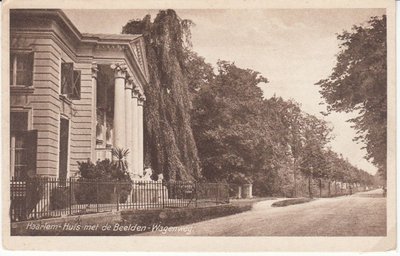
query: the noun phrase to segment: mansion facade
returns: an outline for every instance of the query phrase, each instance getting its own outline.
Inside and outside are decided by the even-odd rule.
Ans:
[[[78,170],[78,161],[82,162],[89,159],[93,162],[111,157],[111,148],[129,149],[127,161],[131,178],[140,178],[143,174],[143,109],[145,102],[144,88],[149,82],[149,74],[146,59],[144,41],[142,35],[127,35],[89,34],[79,32],[63,11],[55,9],[12,9],[10,13],[10,139],[10,157],[11,177],[18,178],[40,176],[64,179],[75,175]]]

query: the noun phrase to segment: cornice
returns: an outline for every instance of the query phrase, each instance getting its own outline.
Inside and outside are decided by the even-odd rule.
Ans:
[[[115,43],[111,44],[107,44],[101,43],[102,44],[97,44],[93,47],[96,49],[110,49],[127,50],[128,48],[128,46],[124,44],[119,44]]]
[[[81,40],[82,36],[78,29],[75,26],[72,22],[67,16],[61,9],[11,9],[10,12],[10,17],[18,19],[18,15],[24,18],[29,17],[35,16],[35,17],[53,20],[57,22],[64,30],[68,30],[69,34],[74,36],[73,37],[77,40]]]
[[[143,86],[149,83],[149,76],[144,41],[142,35],[123,35],[87,34],[78,32],[79,31],[63,11],[59,9],[20,9],[16,10],[11,10],[10,15],[14,16],[14,18],[25,17],[43,18],[52,20],[56,22],[61,30],[47,29],[43,28],[24,30],[24,27],[11,27],[11,34],[23,34],[27,36],[52,39],[74,62],[89,62],[96,61],[100,64],[100,59],[95,56],[86,54],[81,56],[77,51],[81,48],[101,49],[114,49],[125,52],[124,53],[127,64],[136,75],[141,92],[143,92]],[[64,41],[59,33],[66,33],[72,37],[73,41],[69,44]],[[110,59],[109,61],[114,62]]]
[[[30,31],[22,30],[15,30],[10,32],[10,35],[13,36],[23,35],[25,37],[49,39],[53,40],[61,49],[63,51],[75,62],[78,62],[79,60],[75,51],[71,46],[65,43],[55,31],[51,30],[28,30]]]

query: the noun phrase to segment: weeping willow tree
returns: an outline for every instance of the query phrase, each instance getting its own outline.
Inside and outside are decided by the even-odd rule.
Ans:
[[[190,113],[191,103],[188,88],[187,76],[184,63],[187,56],[187,49],[190,45],[190,21],[180,19],[172,9],[159,12],[153,23],[149,14],[141,20],[130,20],[123,28],[123,34],[143,34],[146,45],[146,53],[149,67],[150,83],[144,89],[147,98],[144,110],[145,164],[150,166],[155,171],[155,175],[162,173],[166,180],[194,180],[200,177],[201,170],[196,146],[191,129]]]

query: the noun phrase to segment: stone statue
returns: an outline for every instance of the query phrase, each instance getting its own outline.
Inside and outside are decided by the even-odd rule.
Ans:
[[[143,180],[148,181],[152,181],[151,177],[153,172],[151,168],[150,167],[146,167],[144,170],[144,173]]]

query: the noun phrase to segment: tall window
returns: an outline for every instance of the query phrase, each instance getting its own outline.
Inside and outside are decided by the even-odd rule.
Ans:
[[[10,55],[10,85],[13,86],[32,86],[33,70],[33,52],[12,52]]]
[[[10,129],[11,133],[10,140],[11,172],[11,176],[17,178],[24,178],[35,175],[36,171],[36,163],[37,141],[37,130],[28,130],[28,112],[11,112],[10,119]]]
[[[74,70],[74,68],[73,63],[62,63],[61,66],[61,94],[66,95],[69,99],[78,100],[79,100],[81,96],[81,71],[77,70]]]

